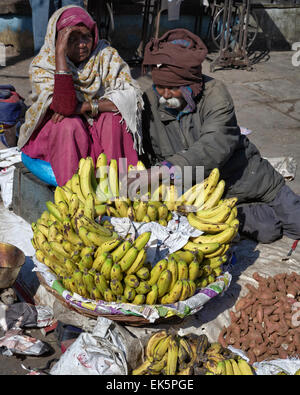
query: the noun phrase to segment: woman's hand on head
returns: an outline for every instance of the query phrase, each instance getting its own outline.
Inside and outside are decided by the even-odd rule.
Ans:
[[[69,38],[71,34],[74,30],[78,30],[76,26],[67,26],[58,32],[56,40],[56,54],[66,55],[68,47],[68,44]]]

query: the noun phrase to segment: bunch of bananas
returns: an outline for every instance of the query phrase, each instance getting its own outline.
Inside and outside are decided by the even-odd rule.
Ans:
[[[145,361],[138,367],[132,371],[132,375],[158,375],[156,374],[173,375],[177,374],[179,375],[190,374],[190,367],[192,367],[196,357],[196,351],[194,345],[189,342],[183,335],[183,337],[176,335],[168,334],[166,330],[162,330],[157,332],[150,337],[146,346],[145,353]]]
[[[254,375],[254,370],[246,361],[226,348],[224,348],[218,343],[209,343],[206,334],[198,335],[190,334],[182,336],[170,334],[165,330],[161,330],[152,335],[148,340],[145,351],[145,360],[142,364],[132,371],[132,375],[155,375],[159,374],[166,375]]]
[[[159,223],[163,226],[167,226],[168,221],[172,218],[172,211],[175,207],[175,201],[177,196],[175,185],[166,186],[160,184],[155,192],[151,193],[150,190],[147,195],[139,198],[140,192],[137,192],[137,198],[133,201],[120,195],[120,187],[123,183],[119,179],[119,171],[116,159],[112,159],[108,165],[105,153],[101,153],[98,158],[96,165],[97,184],[96,193],[100,201],[107,206],[105,212],[109,217],[129,217],[132,221],[143,222],[149,222],[153,221]],[[134,170],[139,171],[147,169],[142,161],[138,161],[136,166],[128,165],[128,174]]]

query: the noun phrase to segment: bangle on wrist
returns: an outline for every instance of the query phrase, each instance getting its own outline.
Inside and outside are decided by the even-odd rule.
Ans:
[[[55,74],[58,75],[71,75],[73,74],[69,71],[62,70],[59,70],[55,71]]]
[[[90,101],[91,111],[91,115],[93,118],[97,116],[99,112],[99,104],[97,99],[95,99]]]

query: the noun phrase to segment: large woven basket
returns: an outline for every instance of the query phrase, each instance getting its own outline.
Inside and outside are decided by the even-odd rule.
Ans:
[[[159,318],[153,323],[143,317],[133,315],[115,314],[102,314],[98,312],[88,311],[75,306],[70,304],[56,291],[49,286],[45,281],[42,275],[38,272],[36,272],[38,278],[41,285],[57,299],[63,306],[67,308],[83,315],[89,318],[97,319],[97,317],[105,317],[109,319],[125,325],[138,327],[145,326],[153,325],[162,324],[162,323],[171,325],[178,324],[183,321],[183,317],[175,316],[164,318]]]

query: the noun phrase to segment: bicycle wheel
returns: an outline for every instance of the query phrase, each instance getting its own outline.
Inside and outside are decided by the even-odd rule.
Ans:
[[[229,47],[233,47],[237,41],[240,27],[240,9],[236,6],[232,6],[232,12],[231,17],[230,26],[227,26],[227,20],[224,21],[224,7],[218,11],[212,23],[211,32],[211,37],[213,42],[219,50],[222,37],[223,24],[225,23],[225,35],[224,39],[226,39],[226,35],[229,34],[228,43]],[[258,31],[258,20],[256,14],[252,11],[250,11],[249,18],[247,26],[248,28],[247,35],[246,48],[249,48],[253,43],[257,35]],[[246,17],[244,17],[244,24],[246,24]]]

